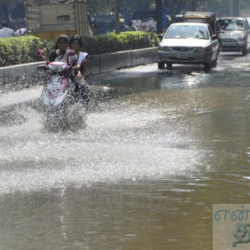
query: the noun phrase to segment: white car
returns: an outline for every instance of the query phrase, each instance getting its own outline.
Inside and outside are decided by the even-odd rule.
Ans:
[[[219,52],[219,44],[218,40],[217,35],[213,35],[210,25],[205,23],[196,23],[185,22],[181,23],[175,23],[170,25],[170,26],[164,35],[158,47],[158,68],[163,70],[166,63],[167,68],[172,68],[172,64],[203,64],[205,68],[209,70],[217,65],[217,61]]]

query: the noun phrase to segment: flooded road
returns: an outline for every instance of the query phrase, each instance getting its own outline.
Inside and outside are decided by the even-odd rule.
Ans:
[[[93,107],[90,111],[85,122],[80,128],[54,133],[45,130],[42,121],[42,114],[28,105],[21,106],[0,114],[0,250],[59,249],[118,250],[212,249],[212,204],[248,204],[250,192],[250,129],[250,74],[248,68],[249,57],[221,55],[218,67],[210,72],[204,72],[203,68],[198,66],[174,66],[173,70],[158,70],[155,64],[121,71],[109,75],[97,76],[90,81],[117,88],[118,95]]]

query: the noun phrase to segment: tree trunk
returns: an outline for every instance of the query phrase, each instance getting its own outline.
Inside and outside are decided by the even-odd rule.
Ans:
[[[196,11],[196,5],[195,0],[192,0],[192,11]]]
[[[156,0],[156,17],[157,21],[156,19],[157,23],[157,33],[160,34],[163,32],[162,25],[162,0]]]
[[[120,19],[119,15],[120,11],[120,3],[119,1],[121,0],[116,0],[116,9],[115,13],[116,15],[115,26],[115,30],[116,34],[119,34],[120,32]]]

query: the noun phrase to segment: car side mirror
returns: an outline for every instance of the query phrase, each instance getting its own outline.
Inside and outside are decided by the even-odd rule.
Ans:
[[[218,35],[216,34],[214,35],[212,35],[211,39],[214,40],[218,39]]]
[[[161,41],[163,38],[163,34],[158,34],[158,37]]]

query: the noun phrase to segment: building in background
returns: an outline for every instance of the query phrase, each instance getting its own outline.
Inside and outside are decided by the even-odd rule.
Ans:
[[[92,30],[90,18],[88,14],[86,0],[0,0],[0,21],[4,20],[8,22],[10,27],[16,31],[24,27],[26,27],[29,33],[37,36],[43,39],[52,39],[63,33],[69,35],[79,34],[83,36],[87,36],[92,35]]]
[[[42,39],[48,39],[48,40],[57,38],[61,34],[65,34],[69,36],[73,35],[78,34],[82,36],[89,36],[93,34],[91,24],[90,18],[88,14],[87,8],[87,4],[85,0],[58,1],[36,0],[27,0],[25,3],[26,26],[30,34],[40,37]]]

